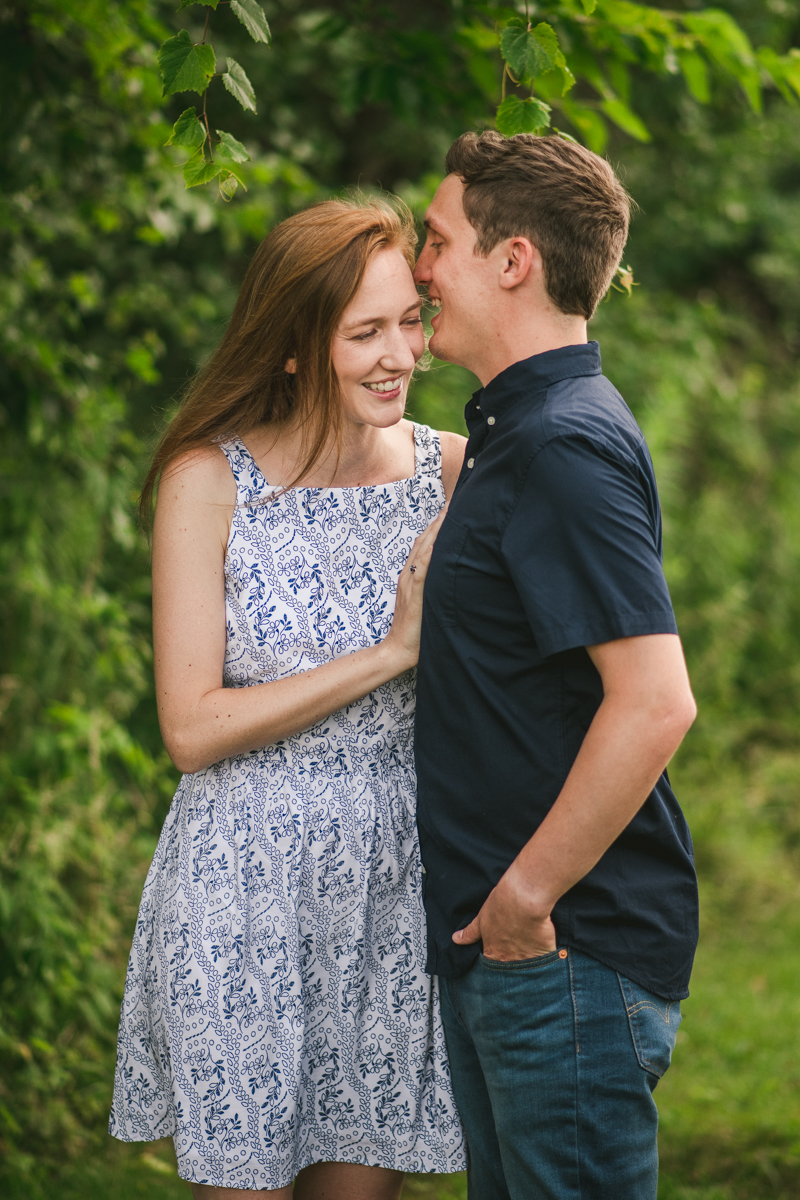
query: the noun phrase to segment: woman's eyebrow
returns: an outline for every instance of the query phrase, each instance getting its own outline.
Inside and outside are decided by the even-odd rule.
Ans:
[[[347,329],[353,329],[368,324],[380,324],[386,321],[386,316],[379,316],[381,317],[363,318],[359,319],[350,323],[343,328]],[[405,316],[410,312],[421,307],[423,300],[422,296],[413,301],[404,311],[402,315]]]

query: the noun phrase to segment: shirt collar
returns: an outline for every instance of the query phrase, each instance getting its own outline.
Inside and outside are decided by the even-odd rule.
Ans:
[[[517,400],[567,378],[602,374],[599,345],[596,340],[583,344],[563,347],[541,353],[511,365],[475,393],[466,406],[465,415],[467,422],[498,416]]]

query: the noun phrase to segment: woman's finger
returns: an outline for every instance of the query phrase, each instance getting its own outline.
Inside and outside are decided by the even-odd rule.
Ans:
[[[415,541],[410,551],[406,566],[417,565],[424,559],[427,566],[439,531],[446,515],[446,506],[437,517]]]

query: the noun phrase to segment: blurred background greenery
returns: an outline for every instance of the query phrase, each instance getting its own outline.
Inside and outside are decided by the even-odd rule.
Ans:
[[[269,52],[221,20],[216,53],[235,53],[257,88],[259,116],[245,115],[225,93],[215,95],[220,123],[249,147],[248,193],[226,207],[207,190],[184,191],[180,173],[164,169],[162,146],[183,104],[163,108],[154,63],[157,43],[191,18],[159,0],[0,0],[0,100],[5,138],[0,167],[0,346],[0,639],[0,871],[0,1190],[10,1197],[185,1197],[168,1144],[119,1146],[104,1134],[125,962],[141,886],[176,780],[158,736],[151,677],[148,552],[135,524],[135,501],[154,434],[192,372],[220,336],[249,256],[270,225],[293,210],[352,184],[400,192],[419,214],[441,174],[444,152],[455,135],[485,123],[500,75],[460,32],[468,5],[457,0],[265,2],[275,40]],[[607,150],[640,206],[627,256],[639,285],[630,298],[613,292],[593,324],[608,374],[632,406],[651,444],[664,505],[666,565],[701,714],[672,769],[693,829],[704,904],[701,945],[674,1066],[659,1088],[663,1200],[736,1200],[800,1196],[800,805],[800,147],[798,109],[767,92],[763,114],[751,112],[732,84],[716,84],[712,105],[699,106],[675,75],[632,75],[635,106],[653,135],[646,145],[616,133]],[[436,365],[414,386],[414,416],[457,431],[473,381],[460,369]],[[756,41],[784,53],[800,34],[799,0],[729,0],[723,5]],[[462,1178],[409,1181],[409,1196],[466,1196]]]

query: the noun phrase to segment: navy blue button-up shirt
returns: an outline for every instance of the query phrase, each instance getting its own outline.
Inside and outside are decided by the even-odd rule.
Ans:
[[[428,922],[429,971],[453,976],[467,969],[481,948],[454,945],[450,936],[476,915],[489,893],[556,801],[603,696],[602,682],[584,647],[624,637],[677,632],[661,560],[661,517],[653,468],[643,435],[621,397],[602,373],[597,342],[547,352],[510,366],[474,397],[465,410],[470,436],[460,477],[434,551],[426,583],[417,693],[416,746],[419,827]],[[639,812],[591,871],[558,901],[552,914],[560,944],[583,951],[664,998],[685,998],[697,939],[697,890],[689,831],[665,772]]]

